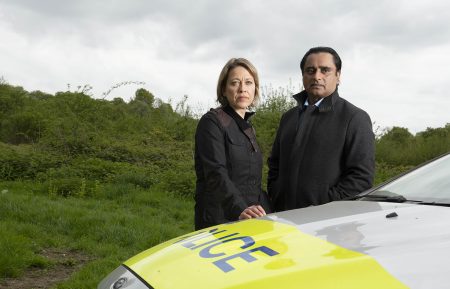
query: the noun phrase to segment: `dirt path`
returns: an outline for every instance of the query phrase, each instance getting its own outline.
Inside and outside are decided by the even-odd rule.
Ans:
[[[34,268],[26,271],[24,275],[19,278],[8,278],[0,281],[0,289],[47,289],[69,278],[72,273],[81,269],[81,267],[92,259],[87,255],[72,251],[65,251],[58,249],[48,249],[41,252],[41,255],[54,262],[56,264],[49,268],[42,269],[40,268]]]

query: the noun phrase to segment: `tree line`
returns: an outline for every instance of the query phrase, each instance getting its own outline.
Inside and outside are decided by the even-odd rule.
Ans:
[[[191,198],[195,190],[195,175],[193,167],[194,135],[198,119],[193,114],[185,99],[174,107],[142,88],[137,90],[129,103],[118,97],[112,100],[96,99],[83,92],[59,92],[54,95],[38,91],[29,92],[20,87],[0,82],[0,181],[32,181],[41,183],[44,193],[65,196],[87,196],[97,194],[103,184],[130,185],[145,188],[156,186],[163,191]],[[376,184],[401,172],[450,150],[450,122],[439,128],[429,128],[414,135],[405,128],[394,127],[385,130],[376,138]],[[262,102],[258,105],[253,122],[264,157],[268,156],[282,113],[295,105],[288,91],[280,90],[263,91]]]

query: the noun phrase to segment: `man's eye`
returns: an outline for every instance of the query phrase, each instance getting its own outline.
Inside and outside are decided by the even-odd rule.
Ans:
[[[321,68],[321,72],[325,74],[331,72],[331,68],[327,67],[323,67],[325,68]]]
[[[307,74],[314,74],[315,73],[315,69],[311,68],[308,68],[305,70]]]

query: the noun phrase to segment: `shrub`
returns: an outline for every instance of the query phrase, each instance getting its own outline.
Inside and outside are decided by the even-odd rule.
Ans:
[[[5,144],[0,142],[0,180],[34,179],[37,175],[41,174],[51,168],[60,166],[64,159],[60,155],[56,155],[50,152],[41,150],[31,145],[20,145],[18,146]]]
[[[377,185],[384,182],[409,170],[414,167],[412,166],[397,166],[391,165],[384,163],[376,163],[376,168],[374,181],[374,185]]]
[[[194,196],[195,190],[195,181],[196,179],[193,168],[185,168],[181,169],[175,169],[169,170],[162,175],[162,181],[161,185],[163,190],[173,193],[179,196],[186,197],[190,197]]]
[[[0,136],[2,141],[13,144],[30,143],[36,143],[39,141],[41,134],[45,129],[43,118],[39,113],[32,111],[21,111],[16,113],[9,116],[1,121],[0,132]]]
[[[150,169],[137,167],[125,172],[119,173],[109,179],[111,182],[117,184],[130,184],[141,187],[146,189],[157,183],[159,179],[157,174]]]

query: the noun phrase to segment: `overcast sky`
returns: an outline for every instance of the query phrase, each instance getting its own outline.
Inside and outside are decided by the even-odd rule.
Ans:
[[[353,0],[290,0],[286,1],[272,0],[221,1],[119,0],[0,0],[0,76],[11,85],[23,86],[28,91],[39,90],[50,93],[67,90],[68,83],[73,91],[79,85],[91,84],[93,97],[99,98],[115,84],[126,81],[145,82],[145,85],[128,84],[112,91],[107,98],[121,97],[128,101],[138,87],[144,87],[161,99],[175,104],[188,94],[190,106],[203,111],[215,106],[215,92],[218,75],[224,64],[232,57],[247,57],[258,69],[262,86],[289,88],[295,92],[301,90],[299,61],[308,49],[315,46],[331,46],[337,50],[343,61],[340,90],[340,95],[369,113],[376,126],[383,127],[399,126],[408,128],[413,133],[432,127],[441,127],[450,122],[450,97],[446,88],[450,80],[450,2],[445,0],[379,0],[375,1]]]

